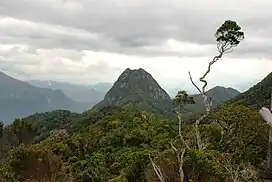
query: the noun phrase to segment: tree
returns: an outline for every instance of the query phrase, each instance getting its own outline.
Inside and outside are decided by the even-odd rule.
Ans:
[[[244,39],[244,34],[241,30],[241,27],[237,25],[236,21],[227,20],[218,28],[215,34],[217,45],[218,54],[213,59],[209,64],[207,70],[201,78],[199,79],[203,84],[202,88],[196,85],[192,78],[191,74],[189,71],[190,80],[193,85],[199,92],[202,96],[206,110],[205,114],[195,121],[195,132],[197,143],[198,152],[197,150],[194,152],[203,156],[207,155],[208,153],[203,152],[207,147],[202,143],[199,130],[199,126],[200,122],[204,120],[210,113],[212,105],[212,98],[208,98],[206,94],[207,81],[205,79],[208,74],[211,70],[211,66],[215,63],[220,59],[221,59],[223,55],[232,51],[234,47],[236,47],[240,42],[240,41]],[[177,162],[179,166],[179,181],[182,182],[184,181],[184,171],[183,169],[184,157],[186,149],[189,149],[189,153],[192,151],[184,139],[181,132],[181,126],[182,120],[181,115],[181,111],[186,104],[190,104],[194,103],[193,98],[189,97],[186,91],[180,91],[175,98],[174,101],[176,108],[177,115],[179,120],[179,134],[181,142],[187,147],[183,149],[177,149],[171,142],[171,146],[177,157]],[[164,176],[159,166],[150,158],[151,163],[153,168],[161,182],[165,182]]]
[[[188,104],[195,104],[195,100],[194,102],[193,97],[190,97],[187,92],[183,90],[184,91],[179,91],[177,95],[175,97],[173,101],[179,122],[179,135],[181,140],[185,145],[188,149],[189,147],[184,140],[181,132],[182,124],[182,114],[184,107]]]
[[[205,81],[206,76],[210,73],[212,65],[222,58],[223,55],[225,54],[233,51],[233,48],[239,45],[240,41],[244,39],[244,34],[241,30],[241,28],[235,21],[227,20],[218,28],[215,34],[217,45],[218,55],[214,56],[213,60],[209,63],[208,68],[202,77],[201,76],[199,80],[204,84],[200,90],[200,87],[196,85],[192,78],[191,74],[189,71],[190,80],[193,85],[199,92],[202,95],[205,107],[206,107],[206,113],[195,122],[196,126],[196,136],[198,141],[198,145],[199,149],[202,149],[203,147],[201,143],[200,134],[199,136],[198,126],[202,120],[206,118],[209,114],[212,106],[212,98],[208,98],[206,94],[206,88],[208,84],[206,80]]]
[[[71,177],[67,174],[63,167],[62,161],[60,156],[56,155],[50,150],[48,148],[50,147],[40,145],[39,143],[35,145],[28,145],[30,146],[21,145],[13,150],[12,150],[9,163],[10,168],[9,172],[13,174],[19,181],[31,181],[35,182],[48,181],[64,182],[64,181],[68,182],[72,181]]]
[[[23,144],[21,143],[27,144],[31,143],[35,136],[36,136],[37,128],[38,130],[37,124],[36,122],[23,119],[16,119],[13,123],[10,128],[11,132],[16,136],[19,144]]]
[[[258,112],[253,109],[241,105],[235,104],[225,104],[215,111],[216,112],[211,113],[209,119],[213,121],[221,127],[217,127],[218,132],[218,136],[212,143],[211,148],[221,152],[226,152],[232,154],[234,160],[238,161],[242,161],[249,162],[256,167],[262,162],[266,155],[267,149],[268,148],[266,144],[267,141],[268,129],[265,124],[261,119]],[[222,133],[219,137],[220,129],[223,129],[224,133]],[[216,138],[216,136],[212,137]]]

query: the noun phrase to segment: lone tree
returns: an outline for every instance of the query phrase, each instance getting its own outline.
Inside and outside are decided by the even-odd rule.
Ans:
[[[196,135],[197,139],[198,147],[200,150],[204,148],[203,147],[198,129],[198,126],[202,120],[208,116],[210,112],[212,105],[212,98],[209,98],[206,94],[206,88],[208,84],[205,78],[210,73],[212,65],[214,64],[224,56],[222,55],[232,52],[234,48],[240,44],[240,43],[244,38],[244,32],[241,31],[241,27],[234,21],[230,20],[226,20],[217,30],[215,34],[217,45],[218,55],[214,56],[213,60],[210,62],[206,71],[203,76],[199,79],[203,84],[202,88],[200,90],[200,87],[196,85],[192,78],[190,71],[189,74],[191,82],[201,95],[202,95],[204,103],[206,109],[206,113],[195,122],[196,128]]]
[[[206,118],[209,114],[212,106],[212,98],[208,98],[206,94],[206,88],[208,84],[205,78],[211,70],[212,65],[214,64],[224,56],[222,55],[232,52],[235,47],[239,45],[239,44],[244,38],[244,34],[241,30],[241,28],[235,21],[227,20],[218,28],[215,34],[217,45],[218,55],[215,56],[209,64],[207,69],[203,76],[199,79],[203,84],[201,88],[195,84],[193,80],[190,71],[189,74],[191,82],[198,91],[202,95],[206,111],[195,123],[195,127],[197,144],[198,150],[206,150],[205,146],[202,144],[199,131],[198,126],[202,120]],[[184,149],[178,149],[171,143],[172,148],[177,156],[177,162],[179,166],[179,181],[182,182],[184,181],[183,163],[183,159],[185,154],[186,149],[190,151],[190,148],[184,139],[181,132],[182,114],[182,110],[186,104],[190,104],[194,103],[193,98],[189,97],[186,91],[180,91],[174,99],[174,103],[176,107],[177,114],[179,121],[179,134],[181,142],[186,145]],[[152,165],[157,176],[161,182],[165,182],[164,174],[162,172],[159,166],[155,164],[153,160],[150,158]]]
[[[237,46],[244,38],[244,34],[241,30],[241,28],[235,21],[227,20],[218,28],[215,35],[217,43],[217,45],[218,55],[214,56],[213,60],[209,63],[207,71],[204,74],[199,80],[203,83],[202,89],[201,89],[196,85],[192,79],[190,72],[189,73],[190,79],[192,83],[203,97],[205,106],[206,107],[206,111],[208,114],[211,108],[212,104],[211,98],[208,99],[207,95],[206,97],[206,92],[207,82],[205,79],[208,74],[211,70],[211,66],[223,57],[224,54],[228,53],[233,51],[233,48]]]
[[[185,145],[188,150],[189,148],[188,144],[184,141],[181,131],[182,127],[182,113],[184,109],[184,107],[188,104],[195,104],[195,100],[194,102],[193,97],[189,96],[187,92],[184,89],[183,91],[179,91],[178,93],[173,100],[173,105],[175,106],[175,110],[179,121],[179,133],[180,139]]]

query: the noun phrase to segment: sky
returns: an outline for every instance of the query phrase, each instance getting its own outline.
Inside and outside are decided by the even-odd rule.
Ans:
[[[217,53],[216,44],[214,35],[217,28],[226,20],[235,20],[241,27],[245,34],[245,38],[233,52],[227,54],[212,67],[212,71],[207,78],[210,88],[217,85],[236,88],[243,91],[262,79],[272,71],[272,14],[271,10],[272,0],[137,0],[5,0],[0,0],[0,70],[16,78],[23,80],[51,80],[85,84],[92,84],[100,82],[114,82],[123,71],[127,68],[135,69],[142,68],[149,72],[162,86],[168,89],[174,88],[185,89],[194,93],[195,89],[191,86],[187,71],[191,71],[193,77],[197,84],[201,84],[197,80],[206,71],[208,64]]]

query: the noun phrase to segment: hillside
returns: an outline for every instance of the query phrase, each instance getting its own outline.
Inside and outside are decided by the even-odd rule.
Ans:
[[[105,108],[89,111],[82,115],[78,115],[70,112],[61,110],[34,115],[22,120],[18,120],[11,125],[3,129],[4,146],[0,152],[0,159],[5,163],[0,164],[0,179],[17,179],[17,181],[25,181],[21,179],[37,180],[50,179],[50,181],[62,181],[70,176],[71,181],[125,181],[129,182],[138,181],[158,181],[150,162],[150,156],[161,167],[168,181],[179,181],[178,166],[175,153],[172,151],[170,143],[176,146],[181,143],[178,136],[178,123],[176,119],[157,116],[128,107],[103,107]],[[186,150],[184,164],[185,174],[190,180],[205,174],[208,178],[202,182],[217,181],[232,181],[224,166],[230,164],[236,167],[243,163],[251,163],[257,167],[266,157],[267,149],[267,132],[266,127],[256,111],[244,107],[229,105],[219,109],[211,118],[215,122],[219,121],[225,123],[226,133],[222,141],[220,136],[221,130],[216,124],[201,125],[201,136],[205,137],[205,142],[209,142],[208,148],[204,151],[193,148],[196,146],[194,125],[183,125],[182,134],[191,148]],[[69,130],[74,123],[80,123],[78,129],[71,132]],[[233,121],[240,124],[234,125]],[[30,145],[19,145],[21,143]],[[63,128],[68,130],[58,130]]]
[[[227,101],[233,98],[239,94],[240,93],[238,90],[231,88],[226,88],[221,86],[217,86],[207,91],[206,94],[210,97],[212,97],[213,104],[213,108],[215,108],[221,105]],[[195,104],[187,105],[185,109],[188,111],[195,113],[203,112],[205,111],[205,107],[204,105],[202,96],[200,94],[196,94],[191,96],[193,97],[193,98],[196,103]]]
[[[102,101],[93,108],[99,108],[107,106],[115,106],[128,105],[132,106],[146,110],[152,111],[153,113],[162,114],[170,113],[172,109],[172,102],[170,97],[165,90],[164,91],[152,76],[151,74],[140,68],[136,70],[126,69],[119,77],[112,87],[107,93]]]
[[[84,111],[88,107],[84,104],[75,102],[70,99],[64,94],[59,90],[54,90],[42,88],[35,87],[29,84],[13,78],[1,72],[0,73],[0,83],[1,87],[0,88],[0,120],[6,122],[10,122],[16,118],[25,117],[29,115],[33,114],[37,112],[44,112],[53,110],[58,109],[66,109],[71,110],[77,112]]]
[[[268,76],[245,92],[240,94],[232,100],[230,101],[252,107],[253,108],[258,108],[258,109],[264,106],[265,106],[269,107],[270,103],[270,99],[272,90],[272,71]]]

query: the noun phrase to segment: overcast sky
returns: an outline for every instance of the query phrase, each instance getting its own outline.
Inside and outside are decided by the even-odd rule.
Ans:
[[[191,71],[195,80],[204,73],[209,61],[217,54],[214,34],[216,30],[224,21],[229,19],[237,21],[245,33],[245,40],[232,52],[214,65],[212,72],[208,77],[210,87],[217,85],[230,86],[241,89],[260,80],[272,71],[272,9],[272,0],[124,0],[0,0],[0,70],[14,77],[25,80],[30,79],[53,80],[89,84],[100,82],[114,82],[125,68],[143,68],[150,72],[162,86],[167,88],[174,87],[190,90],[195,89],[189,84],[188,71]]]

